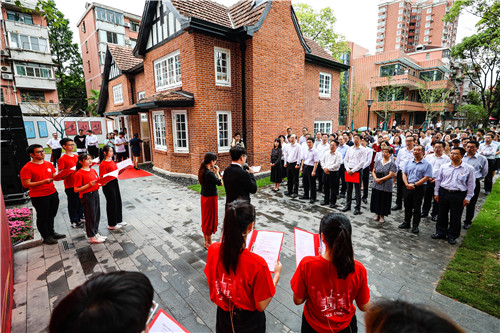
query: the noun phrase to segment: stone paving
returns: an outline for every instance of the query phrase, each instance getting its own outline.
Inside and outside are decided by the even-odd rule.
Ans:
[[[90,245],[83,231],[70,228],[65,195],[61,181],[56,184],[61,201],[55,230],[68,236],[56,246],[44,245],[16,252],[14,256],[14,293],[13,332],[45,332],[51,311],[55,304],[71,290],[95,274],[117,270],[140,271],[148,276],[155,288],[155,301],[191,332],[215,332],[216,307],[210,300],[204,270],[206,258],[200,224],[200,195],[182,185],[156,176],[120,181],[126,227],[113,233],[107,230],[104,195],[100,192],[102,217],[99,232],[109,237],[105,243]],[[414,303],[423,303],[449,316],[468,332],[500,332],[500,320],[440,294],[435,289],[440,277],[457,248],[444,241],[431,240],[430,236],[434,231],[434,223],[429,219],[422,219],[419,236],[396,228],[402,217],[402,211],[395,212],[382,224],[373,221],[367,205],[362,204],[363,215],[356,216],[348,214],[353,225],[353,240],[356,259],[363,263],[367,269],[372,299],[379,297],[404,299]],[[302,306],[294,306],[290,281],[295,269],[293,230],[295,226],[316,233],[321,217],[326,213],[334,210],[297,199],[291,199],[283,195],[283,189],[276,194],[267,186],[251,198],[257,210],[256,229],[284,231],[285,237],[280,260],[283,265],[282,275],[274,298],[266,310],[268,332],[300,332]],[[219,220],[222,224],[224,198],[219,198]],[[358,311],[359,331],[364,332],[363,314]],[[221,225],[214,239],[220,239]],[[477,207],[485,200],[482,194]]]

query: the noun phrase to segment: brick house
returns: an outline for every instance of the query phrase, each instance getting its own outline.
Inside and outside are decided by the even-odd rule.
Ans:
[[[314,41],[303,37],[290,1],[257,1],[243,0],[229,7],[210,1],[171,0],[167,1],[147,1],[141,22],[137,44],[132,53],[143,60],[141,72],[135,73],[122,63],[117,76],[109,75],[113,70],[113,59],[119,64],[118,56],[114,57],[117,47],[108,46],[101,94],[105,88],[98,110],[108,116],[128,117],[130,126],[135,128],[130,120],[135,116],[141,121],[135,127],[142,126],[142,121],[149,123],[151,143],[151,159],[157,171],[192,177],[197,173],[200,162],[207,151],[216,152],[223,169],[230,163],[229,151],[232,138],[235,132],[241,133],[247,148],[249,165],[261,165],[264,172],[270,169],[269,158],[273,140],[290,126],[298,135],[302,126],[329,132],[338,125],[340,73],[350,67],[336,61]],[[111,104],[108,97],[118,91],[120,83],[123,96],[123,105]],[[142,88],[144,92],[137,101],[134,95]],[[135,77],[133,84],[128,77]]]

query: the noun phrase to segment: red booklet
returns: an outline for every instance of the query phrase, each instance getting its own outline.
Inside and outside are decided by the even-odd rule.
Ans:
[[[284,232],[269,231],[257,230],[253,230],[247,237],[246,245],[248,249],[252,252],[257,254],[263,258],[268,265],[270,272],[274,273],[275,264],[279,259],[284,237]]]
[[[359,183],[359,172],[356,172],[351,175],[348,174],[348,172],[345,172],[345,180],[346,182],[355,183]]]
[[[294,228],[294,239],[296,263],[297,268],[302,259],[307,256],[316,256],[324,253],[325,248],[323,243],[320,238],[320,234],[315,234],[298,228]]]
[[[149,326],[148,333],[156,333],[179,332],[190,332],[180,324],[172,317],[162,309],[160,308]]]
[[[63,179],[67,176],[75,172],[76,168],[77,167],[74,167],[70,169],[65,169],[59,172],[54,178],[55,181],[59,181]]]

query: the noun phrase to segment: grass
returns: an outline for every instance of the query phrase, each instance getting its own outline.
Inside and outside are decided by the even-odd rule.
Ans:
[[[46,154],[51,154],[51,149],[48,147],[44,147],[44,150]],[[101,148],[105,145],[103,143],[101,144],[99,144],[99,148]],[[78,151],[77,150],[76,147],[75,145],[74,152]],[[64,153],[64,149],[63,152],[61,153]]]
[[[256,181],[257,185],[258,188],[272,184],[274,184],[270,181],[270,177],[266,177],[266,178],[259,179]],[[188,188],[196,191],[199,193],[201,193],[201,185],[199,184],[196,184],[188,186]],[[226,194],[224,186],[219,186],[217,187],[218,191],[218,196],[225,196]]]
[[[438,292],[496,317],[500,319],[500,197],[500,181],[497,181],[478,215],[474,220],[454,258],[449,264],[437,288]]]

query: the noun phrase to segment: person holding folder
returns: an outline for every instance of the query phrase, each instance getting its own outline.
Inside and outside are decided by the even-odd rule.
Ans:
[[[89,154],[83,154],[78,157],[78,162],[76,166],[77,171],[74,178],[74,191],[79,194],[82,205],[84,208],[86,232],[91,244],[98,243],[102,243],[108,238],[104,236],[101,236],[98,232],[100,217],[100,205],[98,189],[100,185],[96,182],[100,179],[96,171],[91,168],[93,157]]]
[[[397,167],[392,157],[393,149],[390,145],[384,145],[382,149],[382,159],[375,162],[374,168],[372,172],[373,180],[370,207],[370,211],[376,214],[374,220],[383,223],[385,222],[384,217],[390,214],[391,210],[393,184],[393,178],[397,171]]]
[[[302,319],[301,333],[325,332],[356,333],[357,329],[356,308],[354,304],[354,300],[361,311],[366,311],[369,307],[370,292],[368,286],[366,269],[362,264],[354,259],[351,236],[352,228],[349,220],[344,214],[328,213],[321,220],[319,233],[326,250],[322,255],[304,257],[300,262],[291,280],[294,304],[299,305],[305,303]]]
[[[355,189],[356,206],[355,207],[354,215],[360,215],[361,201],[361,182],[363,171],[363,167],[366,161],[366,155],[365,148],[360,145],[361,141],[361,135],[355,134],[353,139],[354,141],[354,145],[348,149],[344,159],[345,175],[347,186],[347,191],[346,206],[342,210],[342,212],[348,212],[351,208],[352,197],[353,185]]]
[[[266,319],[264,311],[269,304],[276,291],[276,286],[280,278],[282,263],[276,261],[274,278],[272,278],[268,265],[264,259],[246,248],[246,237],[253,230],[255,219],[255,207],[245,200],[236,200],[229,203],[224,220],[222,239],[220,243],[216,242],[211,245],[208,250],[205,272],[207,278],[211,300],[217,305],[216,332],[266,332]]]
[[[115,230],[120,229],[128,223],[122,221],[122,203],[120,190],[117,177],[103,185],[102,189],[106,199],[106,208],[108,223],[108,230]],[[104,159],[99,166],[99,174],[100,178],[109,173],[118,169],[116,164],[112,159],[114,154],[111,146],[106,145],[102,148]]]

